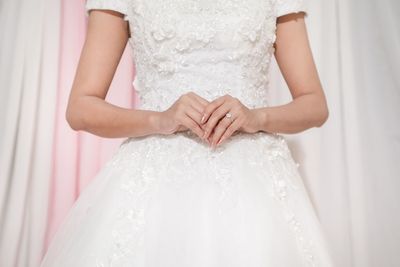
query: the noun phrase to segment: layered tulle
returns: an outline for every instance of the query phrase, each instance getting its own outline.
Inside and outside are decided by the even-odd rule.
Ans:
[[[295,163],[292,158],[285,139],[281,135],[263,133],[249,134],[240,133],[235,135],[214,150],[197,137],[188,132],[166,136],[158,135],[126,139],[112,158],[83,193],[72,209],[65,223],[57,234],[41,266],[128,266],[141,267],[172,266],[176,267],[191,266],[227,266],[331,266],[319,224],[305,191]]]

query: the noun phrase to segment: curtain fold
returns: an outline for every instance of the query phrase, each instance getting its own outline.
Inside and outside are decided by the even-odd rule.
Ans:
[[[54,121],[57,74],[58,50],[59,20],[60,6],[57,1],[42,0],[40,1],[4,1],[1,6],[0,15],[0,31],[2,35],[1,50],[1,70],[0,77],[2,105],[1,121],[0,196],[0,266],[37,266],[42,252],[46,227],[48,193],[51,170],[51,155]]]
[[[354,236],[358,238],[359,242],[355,244],[354,255],[356,266],[400,266],[400,257],[398,251],[400,243],[400,232],[396,230],[400,224],[400,198],[398,193],[400,186],[400,166],[399,162],[400,148],[400,126],[399,122],[400,110],[400,78],[399,74],[400,64],[400,2],[387,0],[381,1],[366,1],[355,0],[348,3],[346,8],[351,15],[351,41],[353,48],[350,60],[354,63],[354,77],[357,87],[357,106],[359,114],[358,118],[360,129],[357,137],[361,143],[362,162],[360,167],[364,170],[362,177],[352,177],[352,188],[359,190],[362,197],[353,206],[353,218],[357,218],[357,213],[363,212],[363,217],[355,220],[353,229],[363,229],[355,232]]]

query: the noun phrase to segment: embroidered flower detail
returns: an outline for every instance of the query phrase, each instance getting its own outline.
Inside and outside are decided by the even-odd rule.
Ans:
[[[155,23],[153,26],[153,28],[151,31],[151,33],[153,37],[156,41],[161,41],[171,39],[175,36],[176,33],[174,28],[169,24],[168,23],[162,24]]]

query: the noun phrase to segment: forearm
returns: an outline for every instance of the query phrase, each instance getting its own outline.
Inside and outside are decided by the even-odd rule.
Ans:
[[[300,132],[313,127],[319,127],[323,125],[327,119],[329,114],[327,105],[324,97],[316,94],[305,94],[286,104],[277,106],[258,108],[254,110],[259,118],[259,130],[267,132],[291,134]]]
[[[109,103],[100,98],[92,96],[84,96],[73,102],[69,105],[66,115],[67,120],[70,126],[75,130],[82,130],[103,137],[111,138],[132,137],[144,136],[151,134],[159,133],[159,125],[158,120],[159,112],[148,110],[139,110],[122,108]]]

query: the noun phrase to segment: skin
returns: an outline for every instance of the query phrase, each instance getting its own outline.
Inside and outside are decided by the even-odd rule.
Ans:
[[[167,109],[163,111],[157,111],[121,108],[105,101],[106,95],[125,47],[129,38],[129,31],[128,24],[119,12],[100,10],[94,10],[90,12],[87,37],[81,55],[68,103],[66,114],[66,119],[72,129],[86,131],[99,136],[112,138],[125,137],[135,137],[153,134],[171,134],[181,131],[192,131],[214,148],[238,132],[254,133],[261,131],[273,133],[297,133],[313,127],[321,127],[328,118],[328,109],[326,99],[318,75],[310,47],[303,13],[295,13],[282,16],[277,19],[277,36],[275,46],[275,57],[292,96],[292,101],[283,105],[250,109],[245,106],[237,98],[227,95],[209,101],[193,92],[188,92],[180,97]],[[224,117],[227,112],[232,113],[232,118]]]

